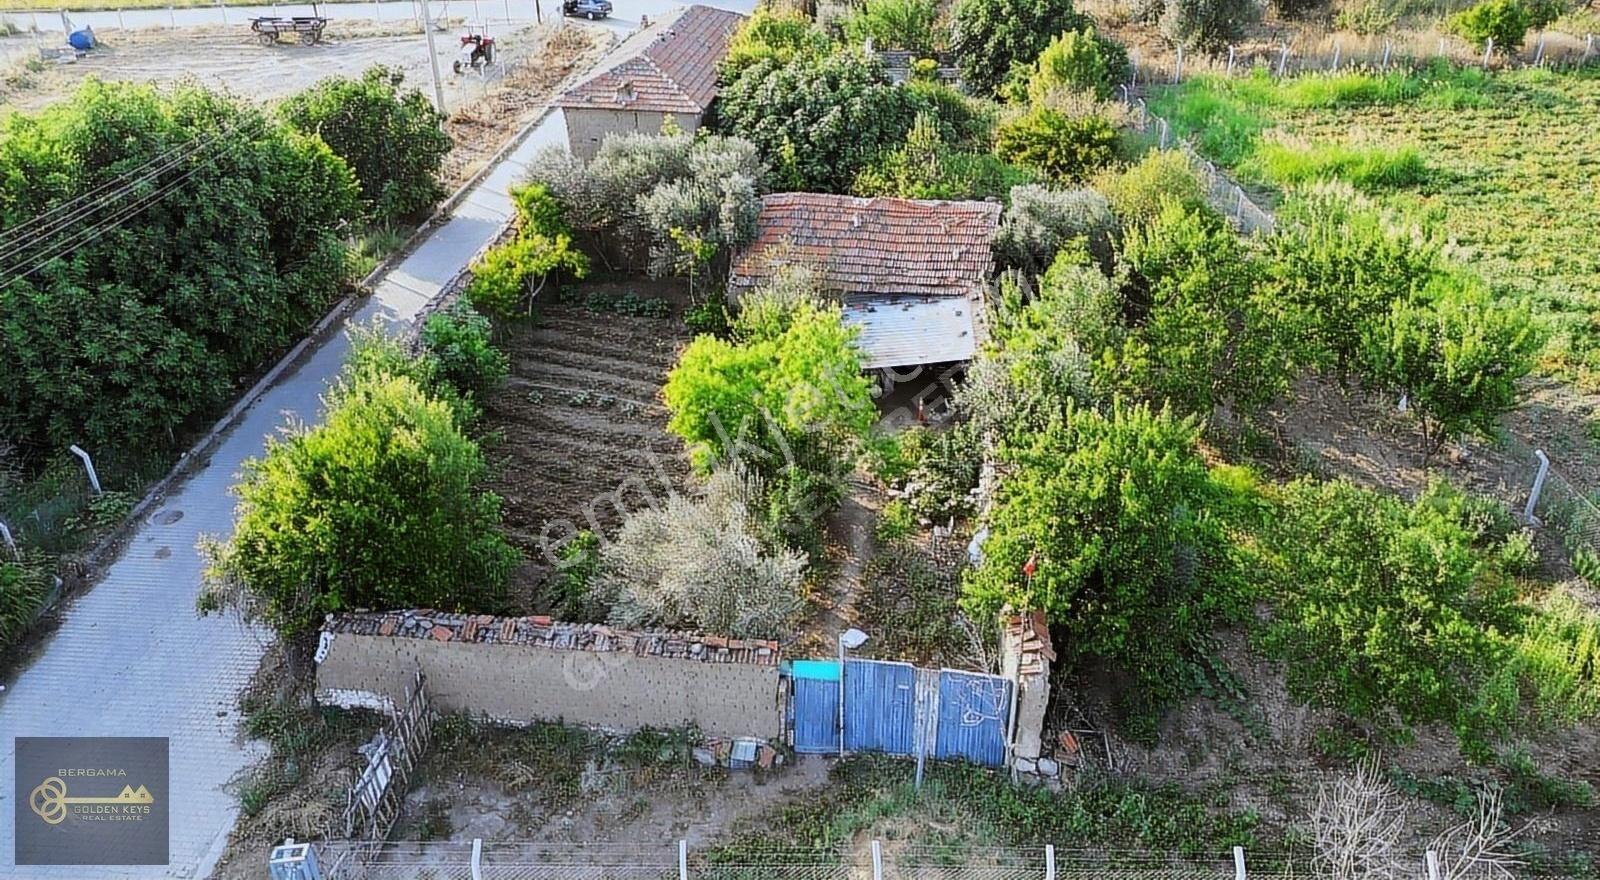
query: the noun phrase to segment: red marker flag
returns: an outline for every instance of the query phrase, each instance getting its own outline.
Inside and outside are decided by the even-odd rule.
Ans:
[[[1037,552],[1030,554],[1029,558],[1021,569],[1025,576],[1031,578],[1035,573],[1037,569]]]

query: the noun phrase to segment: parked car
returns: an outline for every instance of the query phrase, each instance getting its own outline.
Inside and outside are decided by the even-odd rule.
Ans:
[[[563,0],[563,15],[568,16],[578,16],[593,20],[609,17],[613,8],[611,0]]]

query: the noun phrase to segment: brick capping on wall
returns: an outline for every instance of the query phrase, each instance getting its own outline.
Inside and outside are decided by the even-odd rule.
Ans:
[[[777,641],[737,639],[682,632],[651,632],[620,629],[601,624],[579,624],[556,621],[548,616],[505,617],[456,614],[423,609],[388,612],[363,612],[328,615],[322,631],[332,634],[344,634],[486,644],[507,644],[596,653],[614,652],[649,657],[777,667],[781,658]]]

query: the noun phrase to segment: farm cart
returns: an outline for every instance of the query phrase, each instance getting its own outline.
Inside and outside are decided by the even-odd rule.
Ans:
[[[322,35],[328,21],[326,17],[315,14],[311,16],[279,17],[258,17],[251,20],[251,30],[256,33],[261,44],[267,46],[277,43],[283,34],[298,34],[300,42],[305,45],[314,45],[321,41]],[[315,3],[312,12],[319,13]]]

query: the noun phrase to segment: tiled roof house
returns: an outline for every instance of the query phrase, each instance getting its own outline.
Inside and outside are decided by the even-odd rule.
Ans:
[[[581,159],[592,159],[608,133],[639,131],[655,135],[669,115],[687,133],[697,130],[717,91],[716,71],[727,50],[729,38],[744,15],[697,4],[674,10],[623,41],[603,63],[601,72],[563,93],[556,102],[564,114],[570,151]]]
[[[965,361],[973,357],[981,330],[979,317],[993,267],[992,242],[1002,210],[995,202],[915,200],[781,192],[763,197],[756,239],[734,261],[729,284],[734,296],[763,282],[784,264],[803,264],[817,268],[829,289],[842,295],[846,321],[862,328],[859,340],[867,369]]]

